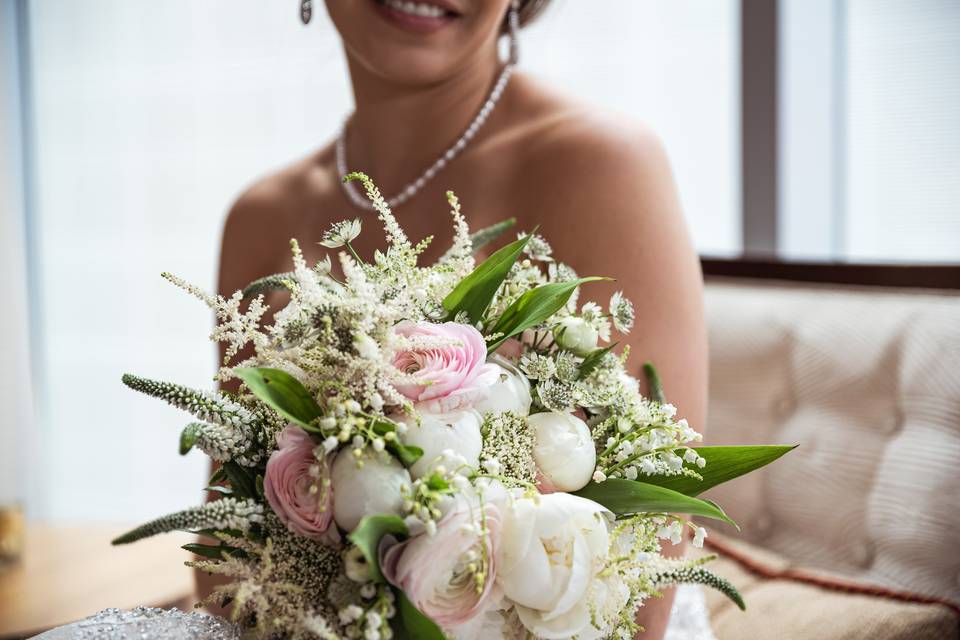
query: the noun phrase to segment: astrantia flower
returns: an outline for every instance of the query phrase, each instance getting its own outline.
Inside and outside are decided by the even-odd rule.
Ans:
[[[615,328],[620,332],[626,334],[631,330],[634,324],[635,316],[634,308],[632,302],[623,296],[622,292],[618,291],[611,296],[609,307],[610,312]]]
[[[550,379],[556,374],[556,366],[554,360],[546,356],[541,355],[534,352],[530,352],[522,356],[519,364],[522,371],[531,379],[543,381]]]
[[[579,365],[571,352],[567,351],[562,351],[557,354],[555,358],[556,375],[561,381],[571,382],[575,381],[579,376]]]
[[[360,234],[361,228],[361,222],[359,218],[352,220],[346,220],[334,223],[329,230],[324,232],[323,237],[319,244],[325,247],[333,249],[343,246],[355,239]]]
[[[581,309],[581,316],[597,333],[600,339],[606,342],[610,340],[610,323],[600,306],[593,302],[586,302]]]
[[[546,240],[541,235],[532,235],[524,248],[524,253],[528,255],[532,259],[544,262],[552,262],[551,253],[552,255],[552,248]],[[519,237],[523,237],[522,233]]]
[[[561,413],[568,412],[573,410],[576,399],[573,386],[569,383],[552,379],[538,385],[537,390],[541,405],[547,409]]]

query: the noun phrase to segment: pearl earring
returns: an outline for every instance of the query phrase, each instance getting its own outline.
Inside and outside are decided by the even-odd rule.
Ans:
[[[508,13],[509,60],[510,64],[514,65],[518,63],[519,59],[518,30],[519,32],[519,10],[520,4],[519,0],[512,0],[510,9]]]
[[[300,15],[302,23],[305,25],[309,24],[312,16],[312,0],[301,0],[300,7]]]

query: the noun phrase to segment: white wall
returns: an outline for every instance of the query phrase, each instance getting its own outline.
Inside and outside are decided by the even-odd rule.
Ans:
[[[8,506],[26,498],[31,491],[31,479],[36,477],[23,462],[31,449],[35,425],[33,417],[26,286],[27,277],[25,247],[23,175],[20,129],[20,94],[18,44],[14,3],[9,0],[0,0],[0,113],[5,114],[0,120],[0,281],[3,285],[3,310],[0,314],[0,428],[0,507]]]
[[[34,216],[39,235],[45,408],[42,456],[30,463],[45,471],[45,483],[31,498],[35,516],[63,520],[140,519],[197,502],[207,466],[200,453],[182,459],[176,454],[177,436],[187,416],[125,389],[118,380],[125,370],[199,386],[208,386],[214,358],[206,340],[211,320],[203,307],[163,282],[157,274],[166,269],[212,288],[220,223],[233,197],[254,177],[321,145],[332,135],[351,104],[338,42],[322,9],[307,29],[299,24],[295,0],[277,3],[260,0],[84,0],[33,0],[30,4],[35,96],[37,205]],[[636,114],[659,130],[670,150],[697,245],[711,253],[735,250],[738,237],[736,0],[606,0],[600,13],[596,3],[560,1],[539,24],[523,35],[523,66],[546,76],[574,93]]]

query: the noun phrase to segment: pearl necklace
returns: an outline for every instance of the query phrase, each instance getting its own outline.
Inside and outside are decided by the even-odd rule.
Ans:
[[[406,202],[425,186],[427,182],[446,167],[448,163],[458,156],[481,128],[497,104],[505,89],[516,65],[512,62],[505,65],[487,99],[477,114],[459,138],[430,166],[418,177],[407,185],[400,193],[386,200],[389,207],[394,208]],[[345,121],[335,144],[335,150],[337,170],[341,177],[349,172],[346,154],[346,136],[349,118]],[[347,197],[356,206],[365,210],[373,210],[373,204],[358,189],[354,183],[341,181],[341,185]]]

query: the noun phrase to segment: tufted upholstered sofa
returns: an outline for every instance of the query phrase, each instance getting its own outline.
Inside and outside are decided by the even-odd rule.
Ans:
[[[705,298],[711,354],[709,444],[760,443],[798,443],[800,447],[767,469],[712,490],[708,496],[720,502],[742,528],[741,538],[789,563],[855,582],[960,602],[960,292],[948,292],[708,278]]]

